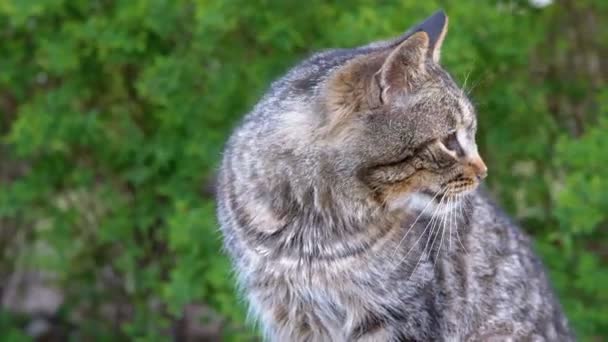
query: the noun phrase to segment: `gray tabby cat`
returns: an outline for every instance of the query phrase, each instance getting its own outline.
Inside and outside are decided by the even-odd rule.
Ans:
[[[226,146],[218,184],[218,214],[227,249],[231,255],[253,315],[259,320],[269,341],[569,341],[574,339],[538,258],[532,252],[530,240],[477,188],[487,171],[475,145],[476,113],[468,98],[438,63],[448,19],[441,10],[399,38],[352,49],[331,50],[314,55],[280,78],[235,131]]]

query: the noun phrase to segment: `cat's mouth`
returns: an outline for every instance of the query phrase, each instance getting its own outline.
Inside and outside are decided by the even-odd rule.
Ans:
[[[475,190],[478,186],[479,182],[469,178],[463,177],[458,177],[442,185],[440,191],[434,191],[427,189],[420,191],[426,195],[433,197],[436,202],[440,202],[442,198],[456,197],[467,194]]]
[[[473,179],[461,177],[448,182],[446,190],[444,191],[447,196],[452,196],[464,194],[468,193],[476,189],[479,183]]]

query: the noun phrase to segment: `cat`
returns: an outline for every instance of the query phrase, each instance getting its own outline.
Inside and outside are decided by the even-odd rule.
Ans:
[[[550,286],[544,268],[532,249],[530,239],[502,212],[479,186],[488,171],[475,144],[476,112],[469,99],[439,64],[441,47],[447,30],[447,16],[440,10],[399,37],[351,49],[335,49],[313,55],[271,85],[270,90],[236,128],[226,144],[217,184],[217,212],[226,249],[231,258],[253,317],[260,323],[266,340],[274,341],[570,341],[575,339]]]

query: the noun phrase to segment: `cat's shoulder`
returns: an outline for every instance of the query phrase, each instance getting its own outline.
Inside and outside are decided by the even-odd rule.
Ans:
[[[470,222],[475,237],[490,250],[503,251],[500,253],[509,254],[517,254],[521,256],[527,256],[536,263],[538,261],[533,252],[534,249],[532,239],[519,223],[513,218],[499,205],[497,201],[489,191],[481,186],[471,197],[470,203],[471,207]]]
[[[483,186],[480,186],[470,197],[469,202],[474,220],[481,222],[512,226],[517,226],[516,222],[512,219],[498,203],[494,196]]]
[[[527,234],[521,226],[519,222],[506,212],[496,199],[484,186],[480,186],[471,197],[471,203],[472,211],[471,218],[476,224],[488,227],[493,227],[497,229],[517,235],[524,239],[528,240],[529,238]]]

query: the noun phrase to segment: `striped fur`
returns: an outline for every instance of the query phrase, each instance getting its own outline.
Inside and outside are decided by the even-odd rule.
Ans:
[[[448,19],[440,15],[418,27],[444,26],[427,30],[414,28],[400,38],[352,49],[329,50],[310,57],[274,83],[264,97],[237,127],[226,145],[218,182],[218,215],[226,246],[251,309],[252,317],[259,321],[268,341],[568,341],[574,339],[549,285],[542,265],[532,251],[529,240],[478,187],[487,170],[475,146],[476,117],[472,104],[437,62]]]

